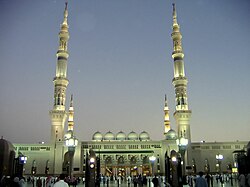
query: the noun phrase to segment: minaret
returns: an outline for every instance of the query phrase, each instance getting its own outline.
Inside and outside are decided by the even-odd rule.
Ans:
[[[64,18],[63,22],[61,25],[61,29],[59,33],[59,47],[56,56],[57,56],[56,75],[53,81],[54,85],[54,103],[53,108],[50,112],[51,124],[51,142],[60,141],[62,141],[64,137],[64,129],[65,121],[67,117],[67,113],[65,110],[66,90],[69,82],[67,78],[67,62],[69,55],[67,49],[67,48],[69,37],[67,18],[68,17],[67,2],[65,3]]]
[[[174,117],[176,121],[178,138],[183,137],[188,139],[190,144],[191,139],[190,128],[191,109],[190,111],[188,107],[187,90],[187,84],[188,82],[186,76],[185,78],[184,63],[184,54],[182,48],[182,36],[180,32],[180,27],[177,22],[177,16],[175,6],[175,4],[173,4],[173,31],[171,35],[173,40],[173,48],[172,57],[174,61],[174,77],[172,83],[174,85],[175,93],[175,98],[176,106],[174,114]]]
[[[73,95],[71,95],[71,99],[70,103],[68,120],[68,131],[73,131],[74,125],[74,115],[73,100]]]
[[[74,115],[73,100],[73,95],[71,95],[71,99],[70,104],[68,115],[68,129],[64,137],[65,139],[66,140],[74,137],[74,131],[73,133],[74,127]]]
[[[170,124],[169,110],[167,102],[167,97],[165,94],[165,99],[164,114],[165,114],[164,117],[164,129],[165,127],[164,131],[164,135],[166,135],[169,130],[171,129]]]

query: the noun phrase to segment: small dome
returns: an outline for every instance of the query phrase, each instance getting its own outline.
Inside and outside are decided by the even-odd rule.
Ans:
[[[166,140],[176,140],[177,138],[177,133],[172,129],[170,129],[166,134]]]
[[[150,140],[149,134],[145,131],[144,131],[140,133],[139,138],[141,141],[145,141]]]
[[[126,134],[123,132],[121,131],[117,133],[116,136],[116,140],[122,140],[120,141],[126,140]]]
[[[128,140],[138,140],[138,134],[133,131],[129,133],[128,136]]]
[[[115,135],[111,132],[110,131],[106,133],[104,137],[104,140],[115,140]]]
[[[95,132],[92,138],[92,140],[99,141],[101,141],[103,139],[103,135],[98,131],[96,132]]]

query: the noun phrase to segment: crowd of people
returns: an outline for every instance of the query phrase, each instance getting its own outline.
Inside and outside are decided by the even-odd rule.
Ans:
[[[62,174],[57,177],[50,176],[46,177],[40,177],[28,176],[27,178],[21,177],[17,177],[11,178],[8,176],[3,176],[1,180],[0,187],[25,187],[27,183],[34,187],[67,187],[71,186],[75,187],[79,184],[85,184],[85,178],[64,176],[66,175]],[[181,181],[183,186],[184,187],[211,187],[218,186],[218,184],[222,186],[227,183],[231,183],[231,186],[235,186],[237,182],[239,187],[250,187],[250,173],[246,175],[241,174],[237,177],[233,178],[233,176],[228,174],[214,174],[216,175],[205,174],[200,171],[198,175],[190,175],[183,177]],[[164,186],[171,187],[171,185],[166,181],[164,176],[154,176],[154,177],[138,175],[136,176],[126,176],[128,177],[120,176],[107,176],[101,175],[99,182],[104,186],[109,186],[110,183],[115,184],[119,187],[122,184],[127,184],[127,186],[141,187],[146,186],[150,186],[159,187]]]
[[[73,186],[73,187],[77,186],[80,182],[81,181],[80,177],[71,177],[67,176],[64,174],[60,174],[60,176],[56,177],[50,176],[44,177],[40,177],[28,176],[27,178],[23,177],[17,177],[12,178],[8,176],[3,176],[0,183],[0,187],[26,187],[26,184],[30,184],[30,186],[37,187],[50,187],[69,186]]]

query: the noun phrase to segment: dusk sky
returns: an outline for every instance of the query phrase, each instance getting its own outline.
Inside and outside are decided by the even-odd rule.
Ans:
[[[164,95],[167,94],[170,111],[172,128],[176,129],[173,113],[175,109],[173,79],[172,41],[171,37],[172,27],[172,3],[176,2],[177,18],[181,28],[186,76],[188,80],[188,97],[189,107],[192,111],[192,118],[190,122],[192,141],[223,141],[250,140],[250,5],[250,0],[237,0],[179,0],[175,1],[161,0],[69,0],[68,8],[69,12],[68,18],[70,37],[68,47],[69,55],[68,66],[67,111],[69,103],[70,95],[74,94],[75,124],[75,134],[79,140],[90,140],[95,132],[99,131],[104,134],[110,130],[115,134],[122,130],[127,134],[132,131],[139,133],[145,130],[149,133],[152,140],[159,140],[164,139]],[[65,5],[64,0],[0,0],[0,101],[0,135],[13,143],[37,143],[42,141],[49,142],[51,126],[49,112],[53,107],[54,78],[56,66],[56,53],[59,43],[58,35],[63,18],[63,13]]]

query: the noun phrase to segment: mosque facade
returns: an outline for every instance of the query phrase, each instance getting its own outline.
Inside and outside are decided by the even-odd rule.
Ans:
[[[231,142],[201,142],[195,143],[191,142],[190,122],[192,113],[188,105],[187,86],[188,80],[185,75],[184,60],[184,55],[182,47],[182,35],[180,31],[180,27],[177,21],[177,12],[173,4],[173,20],[172,31],[173,49],[172,56],[174,64],[174,76],[172,81],[175,92],[175,108],[174,117],[177,128],[176,132],[170,127],[169,110],[166,97],[165,95],[164,116],[164,133],[165,139],[158,141],[151,140],[149,133],[144,131],[137,133],[133,131],[127,134],[121,131],[116,133],[112,132],[108,132],[102,133],[98,131],[93,134],[92,140],[86,141],[78,141],[74,134],[74,117],[73,96],[71,96],[69,111],[65,108],[66,98],[66,93],[69,82],[67,78],[67,64],[69,55],[68,48],[69,35],[68,20],[68,10],[66,2],[63,20],[59,34],[59,45],[57,53],[56,75],[53,80],[54,85],[53,108],[49,113],[51,121],[51,135],[50,142],[46,144],[14,144],[14,148],[17,154],[22,154],[27,156],[27,162],[24,166],[24,175],[55,175],[72,170],[73,175],[84,176],[86,169],[86,161],[88,152],[92,149],[100,159],[101,174],[115,176],[120,175],[124,176],[141,174],[146,175],[158,174],[165,175],[165,162],[166,156],[170,157],[173,152],[181,152],[183,146],[186,146],[182,156],[186,166],[187,171],[192,172],[200,171],[219,172],[228,172],[237,167],[236,156],[233,152],[245,150],[248,143],[243,141]],[[65,142],[69,143],[71,146],[66,146]],[[70,162],[74,162],[71,169]],[[221,158],[215,157],[222,154]],[[67,130],[65,127],[67,123]]]

